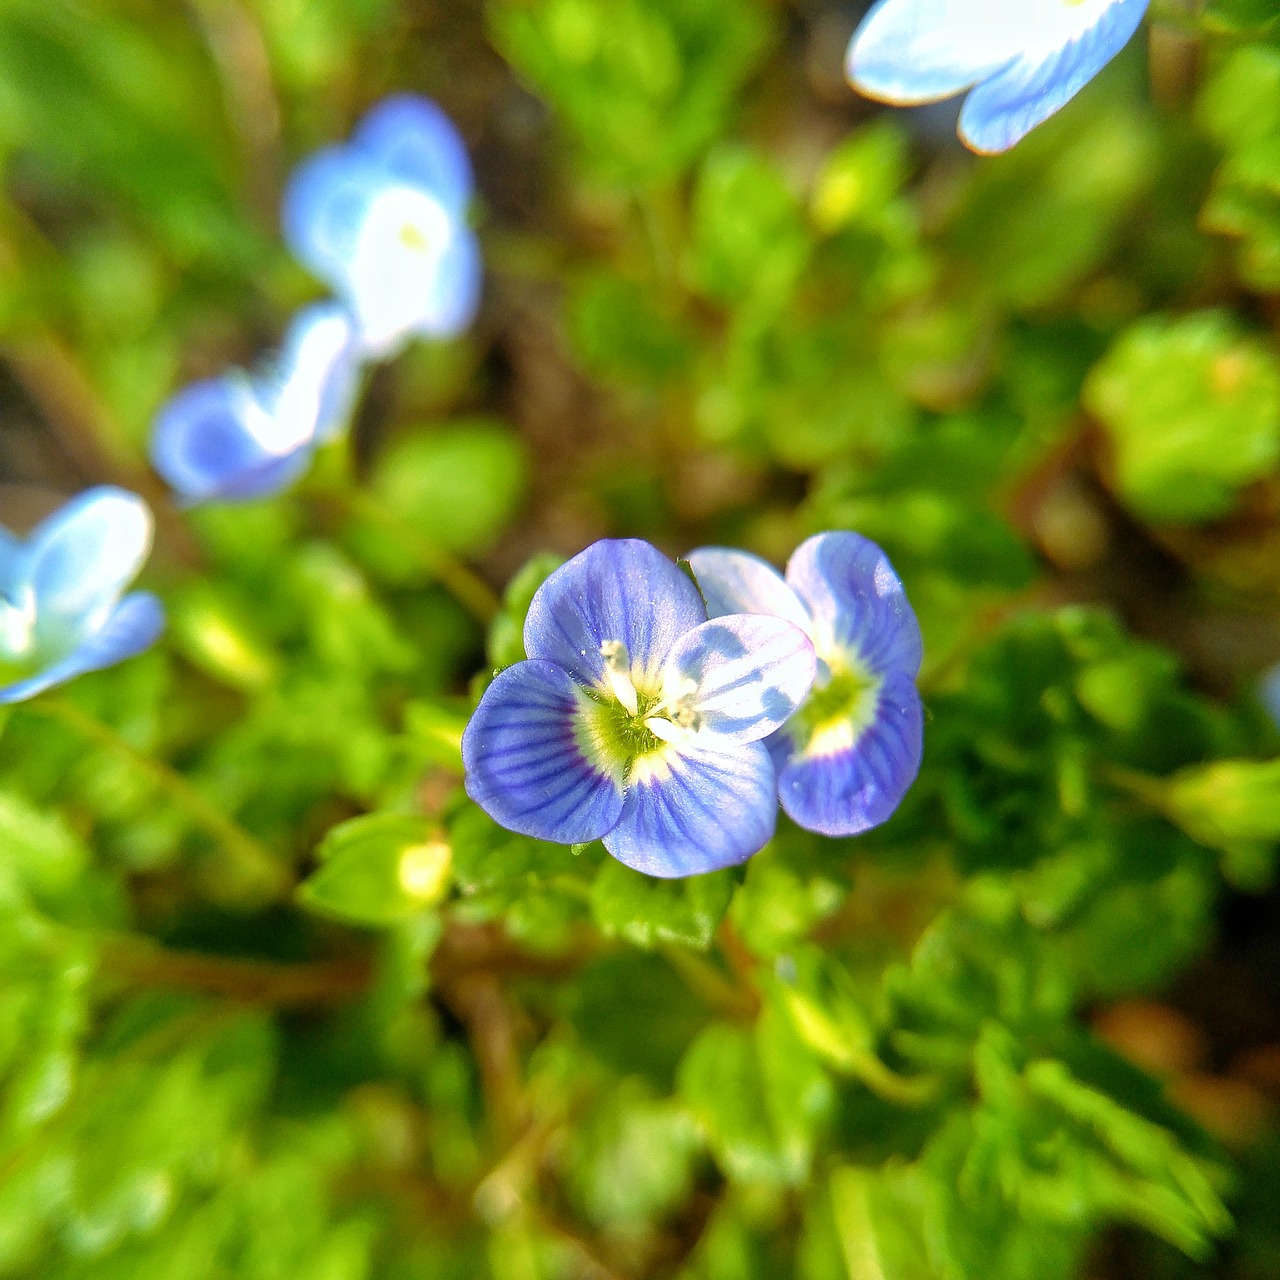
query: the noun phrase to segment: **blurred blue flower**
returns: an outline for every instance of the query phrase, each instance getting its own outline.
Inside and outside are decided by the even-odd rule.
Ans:
[[[239,370],[186,387],[164,406],[155,422],[150,453],[155,469],[178,494],[191,503],[222,499],[251,499],[276,493],[294,481],[308,467],[314,448],[332,438],[346,423],[352,407],[360,365],[352,324],[344,308],[332,303],[310,306],[294,319],[275,365],[256,377]]]
[[[45,521],[25,541],[0,528],[0,672],[6,682],[0,688],[0,704],[20,702],[76,677],[121,662],[152,645],[164,628],[164,615],[159,601],[149,593],[122,594],[144,564],[151,547],[152,517],[143,500],[121,489],[100,487],[78,496]]]
[[[783,579],[768,563],[741,551],[713,547],[696,551],[688,557],[712,618],[727,614],[760,613],[788,619],[810,636],[819,661],[817,682],[805,704],[767,744],[776,763],[781,806],[799,826],[830,836],[854,835],[887,821],[918,774],[922,753],[923,713],[914,681],[922,661],[922,641],[917,621],[899,579],[882,550],[872,541],[851,532],[832,532],[810,538],[794,552]]]
[[[1263,673],[1258,686],[1258,697],[1272,722],[1280,730],[1280,664],[1276,664]]]
[[[900,106],[937,101],[972,89],[961,112],[958,131],[965,144],[982,153],[1004,152],[1068,102],[1125,46],[1140,24],[1149,0],[878,0],[855,33],[848,52],[848,76],[854,87],[868,96]]]
[[[284,200],[283,228],[290,251],[347,304],[356,322],[364,350],[375,358],[389,356],[411,336],[453,336],[469,325],[478,306],[482,279],[479,245],[465,218],[474,187],[470,162],[458,132],[437,104],[414,96],[402,95],[386,99],[365,115],[347,144],[323,149],[302,164],[293,175]]]
[[[462,739],[468,792],[498,823],[523,834],[565,844],[601,839],[614,858],[651,876],[672,877],[702,873],[742,862],[769,841],[777,820],[776,779],[763,739],[785,723],[809,691],[817,668],[812,646],[799,628],[777,618],[732,616],[710,621],[697,589],[687,574],[646,542],[625,540],[597,542],[551,575],[533,598],[523,634],[528,658],[502,672],[485,693]]]

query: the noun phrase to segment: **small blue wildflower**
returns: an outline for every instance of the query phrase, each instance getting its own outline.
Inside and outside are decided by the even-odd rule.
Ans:
[[[293,175],[284,199],[283,232],[292,253],[350,307],[366,354],[380,358],[393,354],[411,336],[445,337],[457,334],[471,322],[479,302],[482,272],[478,243],[465,218],[474,187],[469,157],[455,127],[437,104],[403,94],[384,100],[366,115],[347,144],[324,149],[303,163]]]
[[[114,487],[99,487],[78,496],[45,521],[25,541],[0,528],[0,675],[8,682],[0,686],[0,704],[24,701],[54,686],[130,658],[155,643],[165,624],[160,602],[150,593],[123,594],[146,560],[151,547],[152,521],[149,509],[139,497]]]
[[[780,727],[803,701],[815,677],[816,661],[811,644],[800,629],[778,618],[729,616],[710,621],[698,591],[686,573],[646,542],[599,541],[552,574],[534,596],[523,633],[528,659],[500,673],[485,693],[462,739],[468,792],[497,822],[519,833],[562,844],[602,840],[613,857],[642,872],[665,878],[702,873],[743,862],[773,835],[777,813],[775,769],[761,740]]]
[[[869,97],[897,105],[913,105],[945,99],[972,89],[960,114],[959,133],[966,145],[985,154],[1005,151],[1066,104],[1125,46],[1140,24],[1149,0],[878,0],[861,24],[848,49],[848,76],[854,87]]]
[[[186,388],[163,406],[154,427],[150,450],[154,468],[179,495],[190,503],[263,497],[284,489],[307,468],[314,448],[332,438],[349,418],[357,383],[359,365],[352,324],[345,310],[336,304],[318,304],[304,310],[293,320],[278,360],[259,377],[237,370]]]
[[[887,821],[918,774],[922,752],[922,706],[914,681],[922,661],[922,640],[914,612],[887,557],[874,542],[851,532],[832,532],[810,538],[794,552],[784,578],[766,562],[741,551],[713,547],[696,551],[688,558],[712,616],[753,612],[786,618],[808,634],[818,657],[818,676],[810,696],[792,719],[767,743],[777,766],[781,806],[800,827],[832,836],[854,835]]]

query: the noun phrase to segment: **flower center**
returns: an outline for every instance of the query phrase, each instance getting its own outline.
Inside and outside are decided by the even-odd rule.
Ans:
[[[799,750],[815,755],[831,754],[852,746],[865,728],[874,720],[882,681],[870,672],[855,658],[845,657],[839,663],[831,663],[829,677],[815,688],[787,726],[787,730]]]
[[[692,706],[692,690],[681,689],[675,698],[636,685],[627,648],[620,640],[603,642],[600,651],[605,660],[604,687],[581,690],[578,741],[588,759],[623,786],[648,764],[656,764],[666,745],[679,742],[697,730],[698,717]]]

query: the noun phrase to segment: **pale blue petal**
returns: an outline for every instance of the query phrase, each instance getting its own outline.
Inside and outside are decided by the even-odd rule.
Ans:
[[[922,756],[923,710],[917,690],[906,674],[890,674],[880,689],[875,717],[850,746],[832,753],[820,755],[793,755],[779,771],[778,792],[783,809],[800,827],[828,836],[852,836],[881,824],[892,815],[918,774]],[[777,760],[788,749],[786,730],[769,743]]]
[[[581,843],[600,838],[616,824],[624,806],[619,782],[589,763],[578,741],[581,694],[571,677],[556,664],[543,661],[525,661],[503,671],[487,689],[465,731],[462,746],[468,795],[499,824],[521,834],[558,843]]]
[[[733,614],[704,623],[678,639],[668,658],[663,673],[663,695],[667,705],[687,712],[703,746],[713,738],[726,745],[760,741],[783,725],[807,697],[816,676],[817,659],[806,633],[784,619],[758,615]]]
[[[400,94],[385,99],[370,110],[357,127],[351,143],[397,178],[429,191],[456,216],[461,216],[472,196],[474,184],[471,164],[466,147],[455,125],[436,103],[416,95]]]
[[[390,186],[395,184],[380,164],[348,148],[330,146],[300,163],[288,183],[282,205],[282,229],[286,244],[296,259],[341,295],[346,292],[350,265],[366,214],[374,200]]]
[[[706,602],[709,617],[714,618],[729,614],[747,613],[766,614],[786,619],[805,630],[809,627],[810,617],[804,604],[775,568],[759,557],[737,550],[719,547],[695,549],[687,558]]]
[[[820,657],[827,657],[828,643],[855,654],[872,673],[879,675],[895,670],[914,677],[922,661],[922,640],[916,616],[907,599],[903,586],[887,557],[875,543],[855,533],[840,531],[821,534],[807,540],[795,551],[787,567],[786,580],[807,605],[814,620],[812,633]]]
[[[1027,54],[979,86],[968,97],[960,114],[959,131],[963,142],[981,153],[997,153],[1010,149],[1030,131],[1060,109],[1086,85],[1124,48],[1140,24],[1149,0],[1117,0],[1102,13],[1094,26],[1067,44],[1041,55]]]
[[[425,336],[446,338],[455,336],[470,327],[479,308],[483,284],[483,267],[479,243],[471,229],[461,224],[456,226],[448,248],[439,262],[433,287],[424,300],[423,316],[417,330]]]
[[[252,416],[266,412],[258,406],[249,380],[239,373],[198,383],[181,391],[163,407],[154,425],[149,454],[155,470],[177,494],[191,503],[217,499],[250,499],[270,495],[287,487],[306,469],[310,458],[310,448],[300,448],[281,455],[267,448],[251,424]]]
[[[115,608],[101,627],[83,639],[73,652],[32,677],[0,688],[0,704],[10,704],[27,700],[48,689],[65,683],[81,675],[115,665],[149,648],[162,633],[165,621],[163,609],[158,599],[149,593],[139,592],[125,597]]]
[[[880,0],[863,19],[850,44],[847,62],[848,80],[863,94],[890,103],[905,105],[936,101],[962,92],[1004,67],[1022,52],[1020,23],[1008,21],[999,0]]]
[[[707,620],[702,600],[692,581],[677,565],[645,541],[630,539],[598,541],[551,574],[533,598],[523,631],[527,656],[556,662],[583,684],[597,686],[604,684],[605,661],[600,648],[608,642],[621,642],[629,653],[633,672],[640,673],[646,682],[657,686],[662,666],[679,637]]]
[[[0,599],[8,600],[12,603],[25,586],[28,568],[26,546],[22,540],[4,528],[0,526]]]
[[[278,383],[270,399],[272,414],[277,420],[276,439],[322,443],[334,438],[347,424],[355,402],[360,370],[359,342],[348,309],[334,302],[317,303],[300,311],[289,324],[274,380]]]
[[[27,580],[34,592],[36,612],[35,637],[37,650],[66,651],[82,636],[103,626],[125,589],[139,573],[150,552],[153,528],[151,513],[145,502],[133,493],[109,486],[90,490],[65,505],[33,532],[28,543]]]
[[[776,778],[769,754],[760,742],[734,747],[731,753],[697,748],[664,748],[660,760],[644,773],[643,778],[629,783],[621,819],[604,838],[605,847],[615,858],[636,870],[655,877],[670,878],[701,874],[741,863],[764,847],[775,831],[777,812]]]

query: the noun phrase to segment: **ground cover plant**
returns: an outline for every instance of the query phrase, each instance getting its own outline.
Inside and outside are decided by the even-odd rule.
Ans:
[[[1280,312],[1280,11],[1271,0],[831,0],[9,0],[0,13],[0,1168],[0,1276],[66,1280],[1018,1280],[1280,1276]]]

